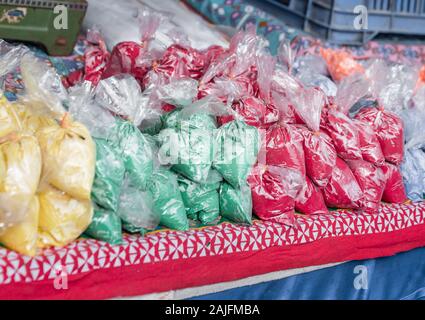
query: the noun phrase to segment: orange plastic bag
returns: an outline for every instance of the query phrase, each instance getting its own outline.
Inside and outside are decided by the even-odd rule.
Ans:
[[[320,51],[322,56],[325,60],[328,66],[328,70],[334,81],[339,81],[348,76],[357,73],[364,73],[364,69],[362,65],[355,61],[353,57],[348,53],[342,50],[325,49],[321,48]]]

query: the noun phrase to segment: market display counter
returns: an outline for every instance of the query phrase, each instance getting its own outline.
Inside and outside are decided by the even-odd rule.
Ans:
[[[22,256],[6,249],[0,249],[0,299],[100,299],[141,295],[226,282],[277,271],[347,261],[383,257],[425,246],[425,203],[397,205],[383,205],[378,215],[360,214],[341,210],[328,215],[310,217],[298,216],[296,228],[274,223],[255,221],[253,225],[248,227],[224,223],[218,226],[191,230],[187,232],[163,231],[152,233],[145,236],[126,236],[122,245],[115,246],[89,239],[82,239],[64,248],[46,250],[42,255],[32,258]]]

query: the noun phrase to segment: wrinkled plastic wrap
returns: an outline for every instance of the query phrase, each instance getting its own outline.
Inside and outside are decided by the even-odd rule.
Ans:
[[[332,139],[336,150],[338,155],[342,158],[346,160],[357,160],[362,159],[362,154],[359,136],[358,129],[354,122],[349,118],[341,112],[334,109],[330,109],[327,113],[326,120],[326,126],[325,124],[326,131]]]
[[[306,171],[309,178],[319,187],[325,187],[328,183],[331,177],[333,169],[336,164],[337,154],[331,138],[324,132],[320,130],[320,125],[322,110],[325,102],[325,98],[320,90],[310,88],[292,93],[292,96],[297,112],[307,127],[298,127],[298,131],[304,136],[303,143]]]
[[[407,197],[403,183],[403,178],[399,167],[387,162],[381,167],[385,175],[386,175],[387,181],[382,198],[383,201],[390,203],[404,203],[407,199]]]
[[[335,81],[339,81],[348,76],[352,75],[356,73],[364,73],[364,67],[356,61],[354,59],[348,52],[342,50],[324,49],[322,47],[320,51],[322,56],[325,60],[327,64],[329,73]]]
[[[119,75],[100,81],[96,89],[95,94],[96,102],[100,104],[103,107],[131,122],[138,126],[146,116],[145,112],[149,111],[142,108],[141,93],[141,89],[135,78],[129,75]]]
[[[266,133],[265,147],[266,149],[266,164],[273,166],[281,166],[298,172],[304,177],[306,173],[304,154],[303,145],[304,139],[302,134],[294,126],[285,124],[280,125],[276,125],[269,128]]]
[[[414,107],[415,108],[408,109],[402,112],[401,117],[403,121],[404,133],[405,147],[404,145],[405,150],[407,149],[420,148],[425,146],[425,130],[423,130],[423,127],[425,119],[425,109]],[[423,99],[422,103],[425,103],[425,90],[423,93]]]
[[[94,100],[95,93],[91,84],[87,81],[74,86],[68,90],[68,104],[69,106],[68,111],[74,120],[84,125],[89,131],[93,138],[107,139],[108,138],[112,129],[115,125],[115,116],[107,109],[106,109]]]
[[[101,79],[104,72],[107,66],[110,56],[103,38],[99,29],[95,27],[88,30],[87,33],[87,39],[88,45],[84,53],[84,80],[92,83],[96,86]]]
[[[0,234],[9,227],[21,222],[25,223],[29,218],[28,213],[31,208],[31,204],[38,188],[42,165],[42,157],[39,145],[37,139],[31,136],[21,136],[17,134],[11,134],[11,135],[0,138]]]
[[[147,230],[154,230],[159,225],[160,219],[160,215],[158,210],[154,209],[154,199],[149,191],[142,191],[136,186],[132,185],[130,177],[126,177],[123,184],[119,202],[118,214],[125,224],[130,225],[134,228],[141,228]]]
[[[310,178],[306,177],[306,179],[303,185],[301,190],[298,195],[295,199],[295,208],[297,212],[308,215],[314,215],[327,214],[328,212],[322,193],[316,185],[312,182]]]
[[[193,113],[189,115],[190,111],[187,113],[177,110],[171,113],[164,121],[165,126],[171,126],[159,132],[158,139],[160,145],[159,154],[160,161],[162,165],[171,164],[174,171],[197,183],[203,183],[207,179],[212,165],[214,149],[214,131],[217,127],[215,118],[207,113]],[[193,105],[189,106],[187,110],[192,109],[196,112],[197,108],[209,107],[210,100],[200,100]]]
[[[7,101],[5,97],[2,96],[0,99],[0,138],[19,130],[21,126],[20,120],[18,116],[17,111],[12,105],[12,104]]]
[[[167,169],[163,168],[160,168],[154,172],[149,180],[148,188],[153,200],[153,209],[154,213],[160,216],[160,224],[171,229],[184,231],[189,229],[189,223],[186,214],[185,206],[178,185],[176,175]]]
[[[46,114],[56,119],[61,119],[65,113],[64,104],[67,102],[68,94],[62,83],[61,79],[54,69],[41,60],[30,54],[27,54],[22,58],[20,66],[21,73],[25,88],[25,96],[22,98],[27,101],[30,101],[34,111]]]
[[[241,121],[235,120],[224,125],[217,130],[215,138],[217,145],[217,152],[212,166],[222,175],[224,179],[235,188],[237,188],[244,184],[251,169],[257,160],[257,156],[260,149],[260,144],[259,133],[257,129],[247,125]]]
[[[380,166],[385,162],[385,158],[380,145],[378,138],[373,129],[369,124],[362,121],[354,120],[354,122],[358,129],[359,139],[362,157],[363,159],[372,163],[375,165]]]
[[[279,119],[279,112],[274,106],[270,104],[266,104],[261,100],[257,98],[250,96],[236,101],[232,104],[232,108],[240,117],[247,124],[254,127],[260,128],[264,127],[265,128],[276,123]],[[218,118],[219,125],[222,125],[235,119],[233,115],[226,115]]]
[[[124,161],[121,157],[121,153],[113,147],[104,139],[95,139],[96,147],[96,165],[94,182],[93,183],[91,196],[94,202],[100,207],[113,212],[116,212],[118,208],[122,185],[123,183],[125,171]]]
[[[346,209],[358,209],[360,206],[360,202],[363,197],[363,193],[355,177],[349,167],[341,158],[337,158],[336,165],[332,173],[332,176],[327,186],[323,190],[323,196],[328,207]]]
[[[83,200],[89,200],[95,173],[96,150],[95,145],[87,129],[82,125],[77,122],[70,122],[66,116],[60,125],[53,125],[42,128],[37,134],[41,149],[43,158],[43,179],[55,187],[67,193],[71,196]]]
[[[39,215],[39,202],[37,196],[33,196],[25,213],[25,218],[18,223],[9,227],[6,231],[2,233],[0,231],[0,242],[5,246],[10,249],[25,255],[32,256],[36,256],[37,246],[38,233]]]
[[[140,42],[126,41],[118,43],[112,50],[111,56],[102,77],[104,79],[121,74],[128,74],[132,76],[142,85],[145,76],[149,70],[152,62],[155,57],[149,52],[149,43],[157,30],[166,17],[160,12],[152,10],[145,6],[139,8],[138,19],[140,38]]]
[[[143,134],[130,122],[117,119],[116,121],[116,125],[110,135],[110,140],[111,144],[119,153],[124,162],[125,169],[129,174],[130,179],[133,185],[141,190],[146,190],[146,186],[149,179],[152,174],[154,167],[154,161],[152,145],[148,137]]]
[[[81,200],[73,198],[67,194],[55,188],[47,186],[39,194],[40,207],[39,222],[39,230],[38,247],[45,248],[52,246],[64,246],[75,240],[86,230],[90,223],[93,215],[93,208],[90,200]]]
[[[216,171],[211,171],[208,180],[202,184],[195,183],[183,177],[178,178],[179,187],[186,209],[186,213],[189,219],[200,221],[202,225],[210,225],[218,222],[220,213],[219,194],[218,192],[220,187],[221,177]]]
[[[122,225],[120,217],[116,213],[112,211],[108,211],[100,208],[94,208],[94,211],[92,221],[86,230],[84,235],[103,241],[107,242],[113,245],[117,245],[122,243]]]
[[[418,163],[418,160],[423,162],[425,160],[425,156],[420,155],[420,153],[424,154],[422,150],[405,150],[405,158],[401,166],[401,170],[406,193],[408,198],[414,202],[418,202],[423,201],[424,197],[424,176],[425,172],[421,168],[420,163]],[[419,154],[417,157],[414,156],[414,152],[418,152]]]
[[[301,189],[304,181],[302,176],[299,171],[296,171],[282,167],[257,165],[252,171],[247,181],[251,185],[253,209],[254,213],[261,219],[290,225],[294,225],[295,202],[295,198]]]
[[[401,164],[403,157],[404,147],[403,128],[403,124],[399,117],[391,112],[383,110],[382,108],[366,107],[361,110],[355,117],[355,118],[372,126],[376,134],[386,161],[390,162],[397,165]]]
[[[381,168],[374,166],[373,164],[363,160],[350,160],[348,164],[356,179],[363,193],[363,197],[359,203],[360,207],[363,211],[367,213],[374,214],[378,213],[382,196],[386,185],[386,177],[384,173]]]
[[[235,188],[225,182],[221,184],[219,192],[220,206],[220,210],[221,216],[225,219],[235,223],[246,224],[252,224],[252,197],[250,187],[246,183],[242,184],[240,188]]]

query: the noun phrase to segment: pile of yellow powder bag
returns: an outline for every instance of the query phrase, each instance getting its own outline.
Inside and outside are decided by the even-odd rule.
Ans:
[[[15,103],[10,103],[2,96],[0,100],[0,243],[10,249],[26,255],[35,256],[37,250],[53,246],[63,246],[73,241],[81,235],[91,222],[93,211],[90,197],[95,171],[95,162],[96,156],[95,145],[88,130],[80,123],[72,120],[63,107],[66,97],[66,91],[61,84],[60,79],[54,70],[28,52],[20,58],[20,66],[26,93]]]

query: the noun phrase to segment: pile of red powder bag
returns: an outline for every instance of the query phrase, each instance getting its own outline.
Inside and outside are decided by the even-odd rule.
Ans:
[[[260,129],[262,140],[262,149],[257,162],[248,178],[252,193],[253,211],[260,219],[293,225],[296,212],[308,215],[327,214],[329,208],[352,209],[358,212],[377,213],[381,202],[404,203],[406,196],[399,167],[403,159],[403,126],[400,119],[380,104],[363,108],[354,117],[350,117],[349,110],[356,101],[362,98],[363,91],[350,92],[350,88],[360,79],[364,80],[361,85],[367,84],[364,74],[364,68],[344,53],[329,51],[322,52],[334,79],[339,85],[340,90],[337,97],[328,97],[319,87],[306,87],[280,62],[287,59],[273,57],[268,53],[264,40],[252,30],[237,33],[233,38],[228,49],[218,46],[213,46],[205,50],[199,50],[177,43],[160,52],[150,50],[149,45],[157,26],[155,19],[148,23],[140,43],[126,42],[117,44],[109,54],[101,38],[97,33],[88,38],[90,43],[85,55],[86,65],[82,77],[96,85],[100,80],[122,73],[133,75],[143,90],[151,86],[167,85],[172,79],[190,78],[198,81],[198,99],[213,95],[232,108],[239,117],[249,125]],[[234,115],[217,117],[218,124],[222,125],[234,119]],[[163,110],[168,111],[165,105]]]

